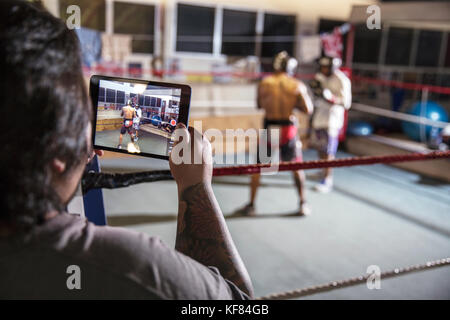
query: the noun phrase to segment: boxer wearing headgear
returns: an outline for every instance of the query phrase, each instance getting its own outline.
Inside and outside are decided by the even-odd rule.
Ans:
[[[302,147],[298,135],[298,123],[293,111],[297,109],[309,114],[312,112],[313,106],[305,85],[293,76],[297,67],[297,62],[295,58],[290,57],[285,50],[276,55],[273,62],[274,73],[263,79],[259,85],[257,102],[258,108],[265,110],[264,127],[268,132],[267,138],[260,137],[258,145],[258,163],[261,163],[260,158],[259,149],[265,143],[267,146],[266,150],[271,151],[271,145],[277,145],[279,150],[280,157],[279,161],[302,161]],[[308,214],[310,210],[306,203],[304,193],[304,175],[302,171],[293,172],[300,199],[300,208],[298,212],[299,216]],[[251,197],[250,202],[242,209],[238,211],[245,215],[255,215],[254,203],[259,185],[260,177],[259,173],[252,176],[251,185]],[[270,137],[270,133],[272,129],[279,130],[279,141],[271,141]],[[269,158],[274,155],[268,154]],[[271,161],[277,161],[272,158]]]
[[[312,90],[315,96],[315,110],[311,124],[312,130],[310,144],[318,151],[320,159],[334,160],[338,145],[338,137],[340,129],[343,128],[345,111],[349,109],[351,105],[351,83],[347,76],[339,69],[342,61],[338,58],[323,56],[318,61],[320,70],[310,84]],[[320,184],[315,187],[317,191],[325,193],[331,191],[333,184],[331,168],[324,169],[324,174]]]
[[[142,110],[138,102],[137,104],[136,102],[135,107],[134,105],[136,115],[135,116],[133,119],[134,138],[134,142],[138,140],[138,134],[140,127],[140,120],[142,116]]]

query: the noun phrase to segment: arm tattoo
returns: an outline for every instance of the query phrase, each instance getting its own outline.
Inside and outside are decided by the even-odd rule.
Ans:
[[[224,218],[215,198],[210,186],[200,183],[184,190],[180,196],[180,207],[178,219],[176,245],[176,249],[196,260],[204,265],[217,267],[220,271],[223,277],[231,281],[235,284],[242,290],[252,296],[252,286],[248,274],[242,261],[236,249],[226,226]]]

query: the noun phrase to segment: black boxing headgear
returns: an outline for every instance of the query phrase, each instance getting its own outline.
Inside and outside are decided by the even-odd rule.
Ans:
[[[322,56],[318,61],[319,66],[322,67],[329,67],[331,71],[333,71],[340,67],[342,63],[342,60],[339,58],[332,57],[328,56]]]

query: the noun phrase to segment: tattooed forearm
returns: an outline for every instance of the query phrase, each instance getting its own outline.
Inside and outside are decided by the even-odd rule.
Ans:
[[[190,187],[180,193],[180,206],[178,220],[176,244],[176,249],[203,264],[207,266],[214,266],[219,269],[223,277],[233,282],[242,290],[251,296],[253,295],[253,291],[250,279],[243,263],[236,249],[229,233],[219,206],[216,201],[210,185],[206,185],[202,183]]]

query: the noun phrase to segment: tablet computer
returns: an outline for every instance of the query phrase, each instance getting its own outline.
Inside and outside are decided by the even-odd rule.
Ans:
[[[173,143],[173,133],[177,124],[181,122],[188,126],[189,111],[191,91],[190,87],[186,85],[151,81],[95,75],[90,78],[90,96],[94,110],[93,133],[93,148],[163,159],[168,159]]]

